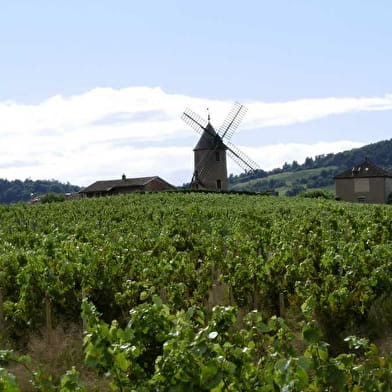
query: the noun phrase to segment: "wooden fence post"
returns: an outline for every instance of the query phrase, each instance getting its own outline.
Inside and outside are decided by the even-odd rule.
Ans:
[[[48,291],[46,291],[45,294],[45,305],[46,321],[46,325],[47,343],[50,344],[51,344],[52,338],[52,323],[51,304],[50,299]]]
[[[83,317],[82,320],[82,335],[86,329],[87,325],[87,322],[85,317]],[[86,294],[84,288],[82,288],[82,300],[83,302],[86,297]]]
[[[5,331],[5,326],[4,313],[4,309],[3,305],[4,301],[3,294],[3,290],[4,289],[0,288],[0,334],[3,335]]]
[[[280,292],[279,295],[279,307],[280,317],[284,318],[285,316],[285,305],[284,296],[284,292]]]

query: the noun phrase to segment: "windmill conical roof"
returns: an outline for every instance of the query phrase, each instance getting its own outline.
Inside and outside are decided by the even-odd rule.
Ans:
[[[223,142],[221,138],[216,132],[213,126],[209,123],[208,123],[201,136],[197,144],[194,149],[194,151],[199,150],[226,150],[227,148]]]

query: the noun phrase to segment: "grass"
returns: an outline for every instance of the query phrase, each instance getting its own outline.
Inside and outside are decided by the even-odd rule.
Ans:
[[[18,386],[22,392],[32,392],[37,390],[32,384],[32,372],[40,371],[51,378],[55,384],[59,383],[62,376],[74,366],[78,369],[82,383],[84,384],[88,391],[95,392],[95,391],[106,392],[110,391],[108,378],[98,376],[96,372],[84,365],[84,358],[83,341],[81,325],[70,323],[64,323],[51,330],[51,339],[48,341],[46,330],[35,331],[29,335],[27,347],[20,354],[28,354],[32,361],[28,363],[28,368],[18,363],[11,363],[7,368],[8,371],[16,376]]]

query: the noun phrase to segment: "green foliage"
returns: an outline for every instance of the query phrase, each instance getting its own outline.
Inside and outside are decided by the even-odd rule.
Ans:
[[[61,378],[60,387],[60,392],[86,392],[87,390],[82,384],[80,380],[80,376],[78,371],[73,367],[71,370],[67,371],[65,375]]]
[[[310,190],[301,192],[300,195],[301,197],[308,198],[315,198],[330,199],[334,199],[334,194],[325,190],[317,189],[314,190]]]
[[[259,192],[274,191],[278,188],[286,185],[286,182],[282,180],[276,179],[267,179],[256,182],[255,182],[250,185],[245,189],[249,191]]]
[[[304,192],[305,192],[305,188],[306,189],[304,185],[296,183],[294,183],[290,189],[286,191],[286,196],[295,196]]]
[[[30,179],[26,179],[25,181],[17,180],[10,181],[6,179],[0,179],[0,203],[14,203],[22,201],[28,201],[33,197],[49,193],[58,194],[62,194],[76,192],[80,190],[80,187],[68,183],[64,184],[56,180],[38,180],[34,181]]]
[[[247,182],[254,179],[266,177],[269,174],[263,170],[259,169],[252,172],[246,172],[246,171],[237,175],[230,174],[229,179],[229,183],[233,185],[245,182]]]
[[[314,391],[324,390],[341,391],[388,391],[392,386],[392,364],[379,355],[374,345],[370,345],[367,339],[350,336],[346,340],[353,352],[332,357],[328,351],[328,344],[322,341],[322,333],[313,321],[306,322],[302,330],[303,348],[299,353],[294,347],[294,337],[282,319],[274,317],[265,322],[257,311],[251,312],[244,319],[243,328],[237,328],[234,308],[215,306],[209,322],[205,317],[196,321],[194,308],[171,314],[168,307],[156,299],[154,303],[140,305],[131,311],[130,323],[122,329],[115,321],[110,326],[100,320],[94,307],[90,303],[84,302],[84,315],[88,321],[86,339],[86,363],[111,378],[113,390],[130,391],[174,391],[178,392],[195,391],[301,391],[305,390]],[[154,327],[146,315],[158,316],[158,324],[164,323],[164,331]],[[150,349],[148,342],[154,347],[158,341],[160,349],[152,355],[143,356]]]
[[[151,194],[82,201],[75,203],[50,203],[31,207],[26,205],[4,206],[0,208],[1,229],[0,282],[5,297],[4,312],[10,329],[37,328],[44,324],[44,302],[50,300],[54,323],[61,317],[73,321],[79,320],[82,291],[95,303],[105,320],[117,319],[121,323],[127,316],[127,310],[159,294],[172,308],[179,310],[195,305],[202,306],[208,299],[212,284],[217,281],[226,286],[226,300],[241,306],[264,306],[266,312],[277,313],[279,293],[286,291],[289,304],[298,306],[312,295],[317,303],[315,310],[329,330],[345,327],[349,331],[364,321],[377,298],[391,292],[392,213],[388,207],[369,206],[365,209],[333,202],[307,199],[293,200],[251,196],[208,194]]]
[[[378,302],[388,304],[392,290],[392,211],[389,206],[357,206],[320,199],[298,198],[293,199],[224,194],[156,193],[31,206],[24,204],[0,207],[0,286],[3,292],[6,329],[9,335],[18,337],[41,328],[45,323],[45,307],[50,306],[53,326],[62,321],[80,322],[80,306],[87,326],[85,337],[85,362],[120,390],[260,391],[389,390],[391,360],[379,356],[364,332]],[[32,377],[35,388],[80,389],[77,370],[71,370],[61,381],[41,372],[37,366]],[[289,309],[300,309],[293,331],[278,317],[281,292]],[[8,377],[4,370],[2,382],[12,385],[12,376]],[[237,306],[243,315],[254,309],[243,319],[237,319]],[[9,358],[5,353],[0,364],[5,369]],[[360,335],[357,341],[345,337]]]
[[[39,364],[35,364],[29,356],[25,355],[17,355],[11,350],[0,350],[0,360],[3,364],[14,363],[21,364],[30,375],[30,382],[36,392],[53,392],[57,391],[64,392],[72,392],[76,391],[81,392],[87,392],[80,380],[79,373],[74,367],[62,376],[59,385],[55,382],[50,374],[45,373],[39,368]],[[17,385],[17,381],[14,375],[10,373],[4,368],[0,368],[0,391],[11,392],[21,392]],[[33,369],[38,367],[38,371]]]
[[[17,386],[16,380],[15,376],[7,372],[7,370],[3,368],[0,368],[0,390],[4,392],[20,392],[20,390]]]
[[[56,194],[52,192],[50,192],[40,198],[40,202],[43,203],[61,202],[65,201],[65,195],[63,194]]]

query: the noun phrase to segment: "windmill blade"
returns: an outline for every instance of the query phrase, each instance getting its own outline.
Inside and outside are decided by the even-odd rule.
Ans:
[[[229,141],[241,122],[248,109],[240,103],[236,102],[221,126],[218,131],[218,135],[226,142]]]
[[[243,169],[246,171],[253,171],[260,170],[260,169],[259,165],[239,149],[231,143],[227,142],[225,143],[228,149],[227,152],[230,157]]]
[[[188,108],[182,113],[181,119],[199,133],[202,134],[203,132],[206,128],[208,124],[208,122],[200,116]]]

